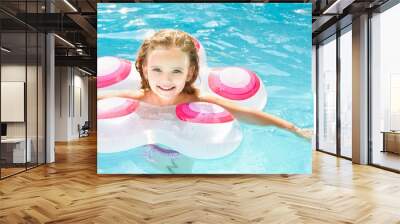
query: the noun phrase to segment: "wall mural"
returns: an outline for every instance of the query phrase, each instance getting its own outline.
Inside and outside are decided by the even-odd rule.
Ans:
[[[313,97],[311,83],[311,4],[257,3],[217,3],[213,4],[193,3],[100,3],[98,7],[98,63],[97,67],[98,109],[98,153],[97,174],[240,174],[311,173],[311,139],[313,132]]]

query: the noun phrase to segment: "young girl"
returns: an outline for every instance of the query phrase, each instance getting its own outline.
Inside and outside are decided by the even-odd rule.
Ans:
[[[111,92],[98,96],[98,99],[113,97],[124,97],[142,101],[149,104],[161,106],[174,105],[190,102],[206,102],[216,104],[222,107],[231,113],[236,119],[247,123],[259,125],[273,125],[287,130],[307,139],[311,139],[312,133],[310,130],[304,130],[297,127],[291,123],[280,118],[258,110],[241,106],[224,99],[202,92],[193,85],[199,73],[199,57],[194,42],[190,35],[182,31],[176,30],[161,30],[149,38],[144,41],[140,48],[136,62],[136,68],[141,77],[141,89],[137,91],[123,91]]]

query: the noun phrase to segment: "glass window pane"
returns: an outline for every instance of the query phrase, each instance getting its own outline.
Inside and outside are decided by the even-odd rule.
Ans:
[[[38,44],[38,61],[39,59],[38,68],[38,79],[37,77],[38,85],[38,164],[42,164],[45,163],[45,61],[46,57],[45,50],[45,35],[39,32],[38,39],[39,37]]]
[[[1,178],[8,176],[45,162],[45,71],[44,67],[45,63],[45,35],[17,20],[0,11],[1,22],[0,20],[0,43],[2,48],[0,64],[1,72],[1,84],[2,102],[0,108],[2,116],[1,120],[2,124],[2,141],[0,147],[0,168]],[[45,12],[45,0],[33,1],[0,1],[0,7],[10,12],[17,17],[23,19],[39,19],[35,14]],[[19,111],[9,107],[19,107]]]
[[[28,50],[27,61],[27,82],[26,80],[27,90],[26,100],[27,106],[27,141],[30,146],[30,160],[27,164],[28,168],[33,167],[37,165],[37,156],[38,158],[37,149],[37,134],[38,130],[37,117],[37,103],[38,105],[37,98],[38,98],[37,93],[37,77],[38,69],[37,65],[38,61],[38,50],[37,48],[38,44],[37,32],[27,32],[27,46]]]
[[[320,150],[326,151],[332,153],[336,153],[336,41],[334,36],[332,40],[319,46],[318,51],[318,113],[319,118],[318,127],[318,146]]]
[[[341,131],[341,155],[347,157],[352,158],[352,34],[351,30],[341,35],[340,40],[340,98],[340,109]]]
[[[399,109],[400,89],[400,66],[398,54],[400,51],[400,44],[399,46],[400,34],[397,29],[400,18],[400,4],[399,4],[380,14],[375,14],[371,21],[372,23],[372,78],[371,82],[372,88],[371,110],[372,130],[372,163],[393,169],[400,170],[400,113]]]
[[[1,35],[1,47],[8,50],[1,50],[1,97],[1,122],[4,130],[2,136],[1,145],[2,177],[8,176],[25,170],[26,161],[30,158],[29,144],[26,144],[26,133],[25,106],[26,74],[26,37],[25,32],[15,33],[7,33],[3,32]],[[26,151],[26,146],[28,146],[28,151]]]

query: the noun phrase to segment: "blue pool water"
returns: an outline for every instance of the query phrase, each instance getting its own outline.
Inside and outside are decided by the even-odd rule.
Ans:
[[[303,128],[313,128],[313,100],[311,82],[311,4],[197,4],[192,3],[188,4],[154,4],[128,4],[98,4],[98,56],[116,56],[134,61],[139,47],[145,37],[152,34],[156,30],[167,28],[180,29],[189,33],[198,39],[206,49],[208,66],[213,67],[236,66],[244,67],[254,71],[260,76],[268,92],[268,102],[264,111],[290,121]],[[145,147],[136,148],[123,152],[106,154],[98,153],[98,174],[121,173],[277,173],[311,173],[311,143],[304,140],[288,132],[272,127],[260,127],[241,124],[244,138],[239,148],[233,153],[223,158],[211,160],[197,160],[180,155],[176,156],[168,156]]]

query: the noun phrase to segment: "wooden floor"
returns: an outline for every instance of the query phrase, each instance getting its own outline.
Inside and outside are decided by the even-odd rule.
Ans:
[[[1,168],[1,176],[2,178],[5,177],[21,172],[26,170],[25,166],[24,168]]]
[[[1,178],[4,178],[24,171],[27,169],[31,169],[37,166],[37,164],[29,164],[28,162],[27,167],[25,167],[25,164],[18,164],[18,167],[5,167],[7,168],[2,167],[1,170]]]
[[[369,166],[353,165],[348,161],[318,152],[314,153],[313,175],[221,175],[217,176],[205,175],[168,176],[108,175],[96,175],[96,139],[91,137],[68,144],[57,144],[56,163],[39,167],[0,181],[0,223],[159,223],[290,223],[400,223],[400,175]]]

